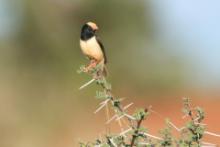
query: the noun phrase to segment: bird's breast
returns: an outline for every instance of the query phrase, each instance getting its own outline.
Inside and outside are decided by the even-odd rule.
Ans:
[[[83,53],[88,56],[97,60],[98,61],[102,61],[103,59],[103,54],[102,50],[97,41],[95,37],[95,36],[90,39],[85,41],[84,40],[80,40],[80,45]]]

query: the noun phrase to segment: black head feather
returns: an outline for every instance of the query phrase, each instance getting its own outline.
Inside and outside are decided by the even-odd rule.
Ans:
[[[91,29],[93,28],[87,24],[84,24],[81,30],[81,39],[83,40],[87,40],[93,37],[94,35],[95,37],[95,30]]]

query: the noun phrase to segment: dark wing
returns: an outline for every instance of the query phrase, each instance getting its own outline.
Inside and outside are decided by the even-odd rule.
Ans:
[[[101,48],[103,53],[104,59],[104,63],[106,64],[107,63],[107,59],[104,47],[102,43],[99,38],[99,37],[96,36],[97,41]]]

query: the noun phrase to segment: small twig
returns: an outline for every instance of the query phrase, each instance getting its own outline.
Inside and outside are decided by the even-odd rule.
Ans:
[[[135,143],[135,141],[139,132],[139,128],[141,127],[141,123],[142,123],[145,117],[144,114],[137,122],[137,126],[136,126],[134,134],[132,136],[131,145],[129,146],[133,147]],[[145,114],[148,110],[149,109],[145,109]]]

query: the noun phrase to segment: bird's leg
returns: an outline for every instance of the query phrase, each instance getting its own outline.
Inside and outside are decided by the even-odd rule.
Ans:
[[[96,67],[97,63],[98,62],[94,59],[93,58],[90,62],[90,68],[92,68]]]
[[[92,68],[96,67],[97,63],[98,62],[94,59],[91,59],[89,64],[85,67],[84,71],[87,72],[89,72]]]

